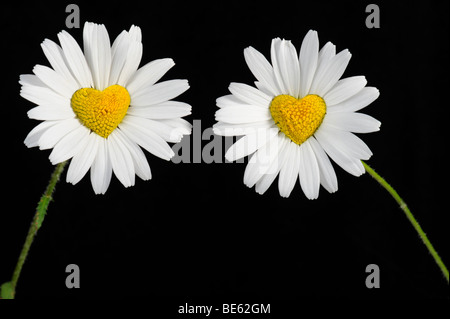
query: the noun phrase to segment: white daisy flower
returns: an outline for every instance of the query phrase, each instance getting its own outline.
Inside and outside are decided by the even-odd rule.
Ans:
[[[231,83],[229,89],[232,94],[217,98],[217,105],[220,109],[216,113],[217,122],[214,126],[214,132],[219,135],[243,137],[230,147],[225,156],[228,161],[233,161],[253,153],[244,173],[244,183],[249,187],[255,186],[257,192],[263,195],[278,175],[279,192],[281,196],[288,198],[298,178],[302,189],[307,198],[314,199],[318,197],[320,184],[331,193],[338,190],[337,178],[329,157],[350,174],[359,176],[366,171],[360,161],[369,159],[372,153],[365,143],[353,133],[365,133],[378,131],[381,123],[368,115],[356,112],[373,102],[379,95],[379,91],[373,87],[366,87],[367,82],[364,76],[356,76],[340,79],[348,65],[351,55],[347,49],[336,54],[335,46],[328,41],[319,52],[319,43],[317,31],[310,30],[305,37],[298,56],[294,46],[288,40],[273,39],[271,47],[271,65],[261,53],[250,46],[244,50],[245,59],[249,68],[257,80],[256,88],[242,83]]]
[[[90,168],[91,181],[95,193],[104,194],[108,188],[113,172],[125,187],[134,186],[136,175],[145,180],[151,179],[151,170],[141,147],[161,159],[169,160],[174,154],[167,142],[179,142],[184,134],[191,134],[191,125],[181,118],[191,113],[191,105],[170,100],[185,92],[189,87],[187,80],[171,80],[155,84],[174,64],[173,60],[168,58],[153,61],[138,69],[142,55],[141,31],[139,27],[133,25],[129,31],[123,31],[115,40],[111,46],[109,36],[105,26],[92,23],[85,23],[83,33],[84,53],[73,37],[65,31],[61,31],[58,36],[61,46],[46,38],[40,45],[52,68],[36,64],[33,70],[34,75],[20,75],[21,96],[38,105],[27,113],[29,118],[43,121],[30,132],[24,142],[29,147],[38,146],[41,150],[53,149],[49,157],[52,164],[57,164],[71,159],[66,180],[73,184],[79,182]]]

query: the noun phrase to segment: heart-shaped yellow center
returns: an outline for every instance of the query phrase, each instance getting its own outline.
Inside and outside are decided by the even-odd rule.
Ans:
[[[118,126],[126,114],[131,100],[128,91],[123,87],[119,85],[113,85],[101,91],[91,88],[83,88],[76,91],[71,98],[71,105],[73,110],[77,116],[85,126],[106,139]]]
[[[300,99],[295,98],[289,95],[279,95],[273,99],[269,108],[273,119],[281,131],[294,142],[299,145],[301,144],[314,134],[317,129],[321,124],[326,113],[326,105],[324,99],[317,95],[308,95]]]

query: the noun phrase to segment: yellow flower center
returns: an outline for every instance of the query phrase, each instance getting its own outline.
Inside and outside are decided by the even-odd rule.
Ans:
[[[71,105],[73,110],[77,116],[85,126],[106,139],[117,127],[123,119],[127,112],[131,99],[127,90],[123,87],[119,85],[113,85],[101,91],[91,88],[83,88],[76,91],[71,98]]]
[[[326,113],[326,105],[324,100],[320,96],[311,94],[306,96],[301,99],[297,99],[289,95],[278,95],[273,99],[269,108],[273,119],[281,131],[295,143],[299,145],[306,141],[309,137],[313,135],[317,129],[321,124]]]

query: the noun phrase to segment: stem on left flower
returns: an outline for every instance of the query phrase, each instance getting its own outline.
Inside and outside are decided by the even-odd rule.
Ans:
[[[4,283],[1,287],[1,298],[10,299],[14,299],[16,286],[23,266],[34,238],[36,236],[37,232],[41,226],[45,216],[56,185],[59,180],[61,173],[62,173],[67,162],[62,162],[57,165],[52,175],[48,185],[37,206],[35,214],[30,226],[27,236],[18,260],[10,282]]]

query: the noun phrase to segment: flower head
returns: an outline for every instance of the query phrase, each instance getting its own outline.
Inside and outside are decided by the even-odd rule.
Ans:
[[[369,159],[372,153],[365,143],[353,133],[366,133],[378,131],[381,123],[368,115],[356,112],[373,102],[379,95],[379,91],[373,87],[366,87],[367,82],[364,76],[356,76],[340,79],[348,65],[351,55],[347,49],[336,54],[335,47],[330,41],[319,50],[318,32],[310,30],[304,38],[299,55],[291,42],[277,38],[272,40],[271,53],[271,63],[259,52],[250,46],[244,50],[245,61],[256,79],[256,88],[242,83],[231,83],[229,89],[232,94],[217,98],[217,105],[220,109],[216,113],[217,122],[214,126],[214,132],[219,135],[242,136],[226,153],[227,160],[233,161],[253,153],[244,175],[244,183],[249,187],[256,186],[256,191],[261,194],[265,192],[279,174],[279,191],[281,196],[288,197],[299,179],[301,187],[307,198],[314,199],[318,197],[320,184],[331,193],[338,190],[337,178],[329,157],[336,163],[352,175],[359,176],[365,172],[361,160]]]
[[[29,147],[38,146],[41,150],[52,149],[49,158],[53,165],[71,159],[66,181],[75,184],[82,179],[89,169],[94,193],[106,193],[113,173],[126,188],[135,184],[135,174],[144,180],[151,179],[151,170],[141,147],[159,158],[169,160],[174,154],[167,142],[179,142],[182,136],[191,132],[191,125],[181,118],[191,113],[191,106],[185,103],[170,100],[181,94],[189,88],[187,80],[170,80],[154,84],[175,64],[170,58],[155,60],[138,69],[142,55],[141,29],[133,25],[129,31],[124,31],[111,43],[105,26],[92,23],[85,23],[83,31],[83,52],[73,37],[65,31],[61,31],[58,35],[61,46],[50,40],[46,39],[40,44],[52,68],[40,65],[34,66],[33,75],[20,75],[21,96],[38,105],[27,113],[29,118],[43,121],[30,132],[24,142]]]

